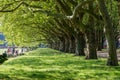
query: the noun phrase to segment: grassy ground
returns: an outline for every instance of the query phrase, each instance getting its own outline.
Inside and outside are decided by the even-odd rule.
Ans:
[[[37,49],[37,50],[27,53],[26,55],[14,58],[11,58],[5,62],[6,63],[0,65],[0,80],[120,80],[120,67],[109,67],[104,64],[106,64],[106,60],[105,59],[91,60],[85,60],[84,57],[73,56],[72,54],[64,54],[60,52],[50,49]]]
[[[0,54],[4,53],[7,49],[0,49]]]

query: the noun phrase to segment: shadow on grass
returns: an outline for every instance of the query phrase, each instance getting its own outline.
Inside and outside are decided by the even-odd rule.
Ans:
[[[4,80],[9,79],[15,80],[14,79],[18,80],[22,79],[20,80],[89,80],[87,79],[92,80],[97,80],[95,79],[102,80],[111,80],[111,76],[112,78],[112,80],[117,79],[119,80],[120,78],[120,72],[113,72],[112,74],[112,71],[110,72],[103,71],[99,72],[100,71],[96,72],[92,71],[89,70],[89,72],[82,70],[84,71],[78,70],[80,71],[76,70],[68,69],[67,70],[63,69],[62,71],[62,69],[58,70],[53,70],[55,69],[51,70],[43,70],[39,71],[35,70],[34,71],[18,70],[14,70],[14,72],[18,72],[20,73],[16,73],[11,76],[11,78],[7,77],[9,76],[3,75],[4,77],[0,79],[6,79]],[[16,75],[16,77],[13,76]],[[24,78],[21,78],[22,77]]]
[[[0,73],[0,80],[5,80],[3,79],[8,80],[13,80],[6,74],[4,74]]]
[[[71,74],[71,72],[67,70],[63,71],[57,70],[52,70],[38,71],[31,71],[19,70],[16,70],[12,71],[12,73],[10,77],[4,75],[0,75],[4,77],[1,78],[0,76],[0,79],[7,80],[7,79],[9,80],[13,79],[11,80],[73,80],[73,74]]]
[[[59,51],[52,50],[48,50],[40,49],[41,50],[34,51],[30,53],[29,54],[29,55],[21,57],[5,63],[3,64],[9,66],[9,65],[16,66],[15,69],[10,70],[12,74],[11,73],[11,78],[14,80],[19,80],[17,79],[26,80],[89,80],[87,79],[92,80],[112,80],[117,79],[119,80],[120,70],[120,66],[116,67],[112,67],[106,66],[106,61],[102,59],[94,60],[85,60],[84,57],[74,57],[70,55],[69,56],[65,54],[59,54]],[[2,75],[7,78],[8,76]],[[17,66],[22,66],[22,68],[21,68]],[[16,77],[13,76],[16,75]],[[25,67],[26,69],[23,68]]]

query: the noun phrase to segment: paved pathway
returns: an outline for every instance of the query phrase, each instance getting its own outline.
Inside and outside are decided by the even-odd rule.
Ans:
[[[97,54],[99,58],[107,58],[108,56],[108,52],[106,51],[98,51]],[[117,50],[118,61],[119,60],[120,62],[120,50]]]

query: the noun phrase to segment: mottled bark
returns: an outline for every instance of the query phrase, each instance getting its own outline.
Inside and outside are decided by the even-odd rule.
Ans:
[[[69,41],[70,42],[69,49],[70,54],[71,53],[75,53],[75,39],[72,35],[71,38]]]
[[[69,46],[69,53],[72,53],[72,40],[70,38],[69,43],[70,43]]]
[[[120,26],[120,0],[118,0],[118,7],[119,19],[119,28]]]
[[[103,44],[102,46],[103,42],[102,39],[103,35],[103,31],[101,30],[97,30],[96,32],[96,36],[97,46],[97,50],[100,51],[102,50],[102,48]]]
[[[118,6],[119,18],[120,16],[120,0],[118,0]]]
[[[66,53],[69,52],[69,38],[65,37],[65,51]]]
[[[105,2],[104,0],[98,0],[98,2],[100,9],[102,15],[105,23],[105,28],[104,26],[105,30],[105,34],[108,41],[108,51],[109,55],[107,63],[107,65],[112,66],[118,66],[118,62],[116,50],[115,37],[114,30],[113,32],[114,29],[112,25],[112,22],[108,13],[108,11],[106,7]]]
[[[75,54],[81,56],[85,56],[84,49],[85,46],[84,35],[79,33],[77,34],[76,35],[75,41],[76,47]]]
[[[94,23],[94,19],[90,14],[89,16],[89,20],[87,25],[86,26],[85,36],[86,40],[86,47],[87,51],[86,55],[86,59],[97,59],[97,55],[96,46],[95,31],[95,29],[94,25],[95,27]],[[90,2],[89,5],[89,9],[92,13],[94,11],[93,8],[93,2]]]
[[[65,40],[62,36],[60,39],[60,46],[59,50],[63,52],[65,52]]]
[[[59,50],[60,45],[60,41],[56,41],[56,50]]]
[[[85,33],[86,43],[86,51],[87,49],[86,53],[87,51],[86,55],[86,59],[97,59],[97,55],[96,46],[95,33],[96,32],[92,29],[90,30]]]

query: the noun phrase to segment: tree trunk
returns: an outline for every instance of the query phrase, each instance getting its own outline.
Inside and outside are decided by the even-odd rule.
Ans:
[[[66,53],[69,52],[69,40],[66,36],[65,38],[65,51]]]
[[[85,33],[86,42],[86,46],[87,50],[86,59],[97,59],[97,55],[96,46],[97,48],[96,44],[95,31],[95,27],[93,26],[95,26],[94,22],[94,18],[90,15],[89,16],[89,21],[87,25],[85,26],[87,27]],[[89,9],[92,13],[94,11],[93,8],[93,2],[90,2],[89,5]]]
[[[119,19],[119,25],[118,25],[120,28],[120,0],[118,0],[118,7]]]
[[[59,50],[63,52],[65,52],[65,40],[62,36],[60,39],[60,46]]]
[[[86,43],[86,49],[87,47],[86,53],[87,51],[86,55],[86,59],[97,59],[97,55],[96,46],[95,34],[94,30],[90,30],[85,33]]]
[[[69,47],[69,52],[72,53],[73,53],[73,40],[72,35],[69,40],[69,44],[70,42]]]
[[[103,45],[102,41],[103,43],[102,39],[103,35],[103,31],[101,30],[97,30],[96,32],[96,36],[97,46],[97,50],[100,51],[102,50],[102,43]]]
[[[98,2],[100,9],[102,15],[105,23],[105,28],[104,26],[105,30],[105,34],[108,41],[108,49],[109,55],[107,63],[107,65],[112,66],[118,66],[118,61],[117,57],[116,48],[115,40],[114,31],[113,32],[114,28],[112,26],[112,22],[109,15],[106,7],[105,2],[104,0],[98,0]]]
[[[52,49],[55,49],[55,42],[53,40],[52,45]]]
[[[70,43],[69,46],[69,53],[72,53],[72,40],[70,38],[69,43]]]
[[[70,41],[69,44],[70,42],[69,49],[70,54],[71,53],[75,53],[75,39],[72,35],[70,40],[68,41]]]
[[[118,0],[118,12],[119,10],[118,14],[119,12],[119,18],[120,16],[120,0]]]
[[[61,41],[56,41],[56,50],[59,50],[60,42]]]
[[[49,43],[48,47],[51,48],[52,48],[52,43],[49,39],[48,41],[48,45]]]
[[[75,51],[76,55],[83,56],[85,56],[84,50],[85,46],[84,35],[79,33],[77,34],[76,35],[75,42],[76,46],[76,50]]]

